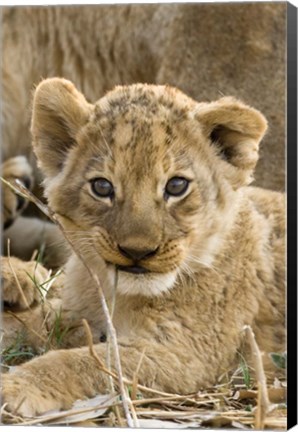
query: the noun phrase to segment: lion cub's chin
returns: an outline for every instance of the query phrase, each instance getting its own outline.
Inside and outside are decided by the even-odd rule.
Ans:
[[[172,288],[175,282],[177,276],[177,272],[175,271],[163,274],[152,273],[140,274],[136,275],[121,271],[119,271],[118,275],[117,292],[121,294],[130,295],[141,295],[149,297],[158,296]],[[111,279],[114,277],[115,270],[110,265],[108,269]]]

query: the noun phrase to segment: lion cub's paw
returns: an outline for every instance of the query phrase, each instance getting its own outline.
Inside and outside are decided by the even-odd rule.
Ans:
[[[32,169],[26,157],[22,156],[18,156],[6,160],[2,165],[2,177],[6,180],[10,182],[18,178],[28,189],[32,189],[33,182]],[[26,200],[22,197],[14,193],[7,185],[2,185],[2,214],[3,228],[6,229],[12,224],[17,217],[25,208],[27,204]]]
[[[22,374],[17,375],[14,373],[6,373],[1,376],[1,383],[2,405],[5,410],[13,414],[25,417],[32,417],[38,414],[46,412],[50,410],[59,408],[54,397],[49,394],[45,395],[40,389],[33,384],[34,380],[34,376],[30,378],[30,373],[23,372]]]
[[[4,309],[9,310],[22,310],[27,309],[36,302],[39,303],[42,295],[42,289],[41,285],[48,279],[48,271],[40,264],[34,261],[25,262],[15,257],[1,257],[1,279],[2,299],[4,303]]]

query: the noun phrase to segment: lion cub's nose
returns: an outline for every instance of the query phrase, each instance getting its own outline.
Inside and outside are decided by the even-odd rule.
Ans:
[[[140,260],[148,258],[153,256],[157,253],[158,249],[159,248],[153,249],[155,250],[149,249],[141,249],[129,248],[118,245],[118,248],[121,254],[127,258],[129,258],[135,260]]]

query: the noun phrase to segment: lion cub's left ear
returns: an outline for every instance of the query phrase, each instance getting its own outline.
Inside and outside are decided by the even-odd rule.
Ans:
[[[33,140],[33,147],[40,166],[46,177],[53,177],[60,172],[69,149],[76,143],[76,137],[79,131],[87,122],[90,116],[93,106],[87,102],[85,98],[75,87],[70,81],[62,78],[50,78],[42,81],[37,87],[34,94],[31,129]]]
[[[259,144],[267,129],[267,122],[265,118],[258,110],[254,109],[231,97],[224,97],[215,102],[209,103],[199,103],[196,108],[195,117],[200,123],[203,132],[210,140],[217,150],[219,156],[225,161],[229,163],[230,168],[228,174],[235,187],[237,187],[248,184],[252,181],[252,174],[258,160],[258,156]]]

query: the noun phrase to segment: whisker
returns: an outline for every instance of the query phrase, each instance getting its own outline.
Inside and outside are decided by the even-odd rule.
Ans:
[[[187,261],[188,261],[191,266],[192,262],[193,264],[197,264],[204,267],[214,271],[215,273],[219,274],[220,269],[217,268],[212,264],[208,262],[204,262],[204,261],[195,256],[189,255],[186,260]]]
[[[177,273],[183,287],[184,287],[188,286],[186,284],[186,280],[185,275],[182,270],[181,268],[177,268]]]

